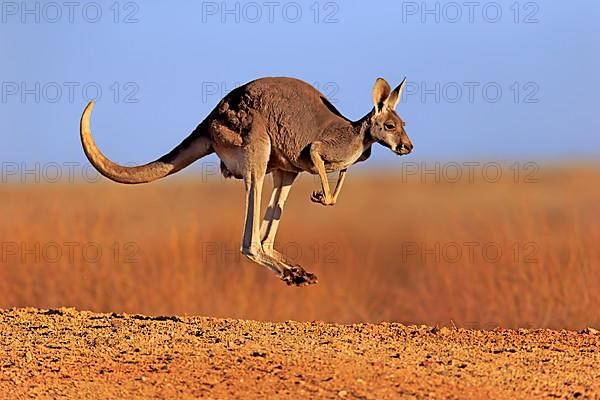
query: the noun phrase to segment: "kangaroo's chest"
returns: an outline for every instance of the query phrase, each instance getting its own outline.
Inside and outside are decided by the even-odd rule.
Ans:
[[[362,157],[365,150],[364,146],[361,144],[357,144],[351,148],[346,151],[339,151],[333,154],[325,159],[324,160],[325,168],[327,172],[332,172],[347,168],[357,162]]]

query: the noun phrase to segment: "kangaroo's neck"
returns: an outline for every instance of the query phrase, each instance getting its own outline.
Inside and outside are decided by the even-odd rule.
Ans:
[[[372,145],[376,140],[372,137],[371,132],[372,117],[375,110],[372,110],[363,117],[357,121],[353,122],[352,123],[353,130],[356,135],[362,137],[365,147]]]
[[[343,118],[342,122],[339,118],[337,122],[329,126],[327,130],[331,133],[336,132],[339,134],[350,135],[362,142],[365,149],[369,147],[377,141],[371,134],[372,118],[375,112],[374,109],[357,121],[352,121],[340,114],[337,114],[338,117]]]

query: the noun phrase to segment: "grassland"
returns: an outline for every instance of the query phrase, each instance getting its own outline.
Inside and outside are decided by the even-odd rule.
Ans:
[[[150,185],[129,187],[110,183],[5,184],[0,187],[0,308],[25,307],[53,308],[67,306],[102,312],[122,312],[155,315],[196,315],[276,321],[293,320],[320,320],[343,323],[393,321],[411,324],[448,325],[470,328],[581,328],[600,325],[600,186],[600,170],[589,168],[545,168],[531,182],[512,176],[507,170],[497,183],[476,174],[472,180],[465,178],[455,182],[433,176],[403,175],[391,172],[350,174],[337,206],[327,208],[310,203],[309,194],[319,185],[308,175],[292,191],[282,219],[277,247],[319,277],[319,285],[306,288],[288,288],[268,271],[249,262],[238,254],[242,228],[244,194],[240,182],[213,180],[207,183],[193,176],[167,180]]]

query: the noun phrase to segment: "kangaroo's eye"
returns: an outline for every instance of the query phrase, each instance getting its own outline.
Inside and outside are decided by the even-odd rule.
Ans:
[[[384,126],[386,130],[393,130],[395,129],[395,125],[392,123],[388,123],[390,122],[386,123],[385,122]]]

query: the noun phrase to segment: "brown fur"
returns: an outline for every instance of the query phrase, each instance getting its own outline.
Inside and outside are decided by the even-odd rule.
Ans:
[[[413,146],[404,129],[404,123],[396,113],[395,108],[400,99],[404,81],[394,90],[381,78],[377,79],[373,92],[374,108],[361,119],[353,122],[342,116],[320,92],[305,82],[291,78],[262,78],[239,87],[223,98],[205,120],[178,146],[168,154],[151,163],[136,167],[121,166],[111,161],[98,150],[91,136],[90,119],[93,102],[88,105],[81,119],[81,139],[86,156],[101,173],[114,181],[131,184],[149,182],[177,172],[197,159],[214,152],[220,157],[223,176],[244,179],[247,193],[247,211],[242,252],[251,259],[270,268],[288,283],[300,285],[316,282],[316,278],[299,267],[290,264],[266,242],[274,239],[277,224],[273,224],[273,219],[279,220],[285,198],[296,176],[303,171],[321,176],[322,191],[313,193],[311,200],[324,205],[334,205],[339,194],[347,168],[354,163],[365,160],[370,156],[372,143],[380,143],[400,155],[411,153]],[[276,176],[274,193],[262,227],[258,225],[257,216],[264,175],[271,172]],[[340,178],[333,193],[329,189],[326,172],[340,171]]]

